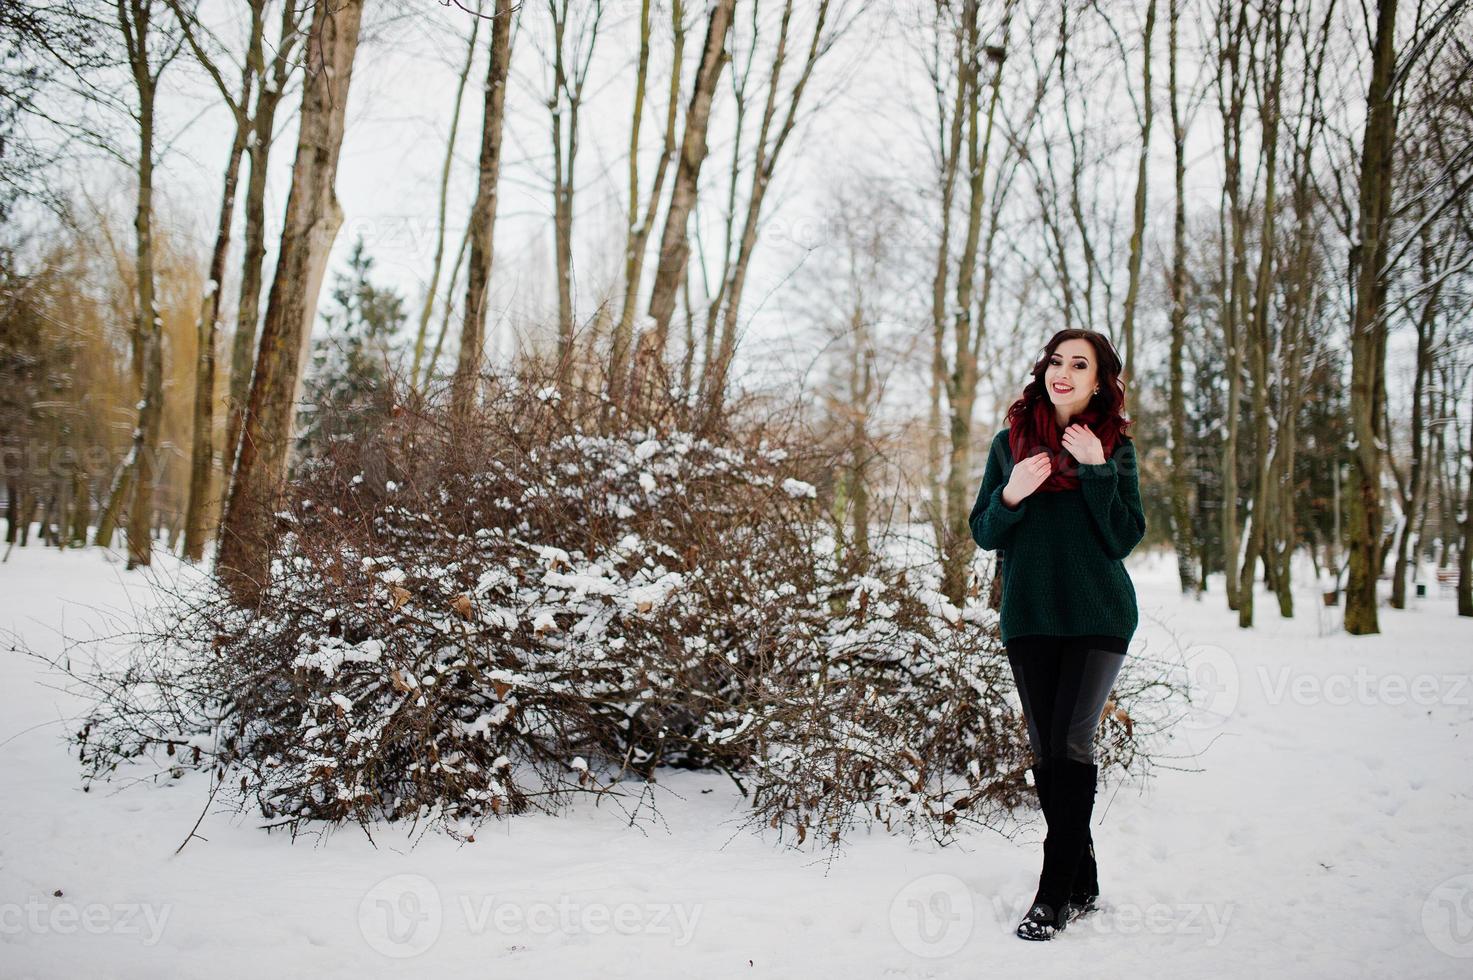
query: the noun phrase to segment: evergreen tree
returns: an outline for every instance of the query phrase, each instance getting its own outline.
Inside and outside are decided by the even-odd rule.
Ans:
[[[352,248],[347,271],[336,274],[330,302],[321,313],[325,334],[315,341],[303,391],[303,404],[299,406],[298,451],[305,457],[316,456],[337,440],[355,438],[375,427],[392,406],[392,377],[397,371],[400,354],[396,344],[406,320],[403,297],[392,289],[375,285],[370,279],[373,263],[360,236]]]

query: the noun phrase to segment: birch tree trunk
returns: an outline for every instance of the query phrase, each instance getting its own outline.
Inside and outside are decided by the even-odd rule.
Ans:
[[[216,574],[239,603],[254,604],[266,582],[273,539],[275,503],[285,476],[303,350],[308,340],[328,255],[342,218],[334,187],[364,0],[316,0],[306,48],[307,60],[296,157],[280,247],[243,424],[239,453],[229,494],[216,561]]]

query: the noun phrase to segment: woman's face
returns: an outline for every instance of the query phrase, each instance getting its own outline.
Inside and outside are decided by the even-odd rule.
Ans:
[[[1072,338],[1061,342],[1049,359],[1045,372],[1045,384],[1054,405],[1064,418],[1083,411],[1089,403],[1097,383],[1097,371],[1094,346],[1084,339]]]

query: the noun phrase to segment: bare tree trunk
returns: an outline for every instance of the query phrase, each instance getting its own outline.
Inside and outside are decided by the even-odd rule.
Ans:
[[[463,100],[468,78],[473,64],[481,19],[482,1],[477,0],[476,14],[473,18],[464,64],[458,77],[439,189],[439,203],[435,254],[417,330],[409,382],[418,389],[429,322],[434,308],[444,255],[448,191]]]
[[[91,496],[92,488],[85,467],[79,467],[74,471],[73,480],[72,507],[70,536],[73,547],[82,547],[86,545],[91,513]]]
[[[717,352],[720,315],[724,306],[734,264],[733,253],[737,248],[737,227],[740,216],[738,195],[745,151],[746,121],[750,99],[751,78],[759,44],[759,12],[756,4],[750,7],[751,43],[747,45],[747,56],[740,68],[733,62],[731,70],[732,124],[725,200],[722,210],[726,218],[722,225],[721,256],[713,288],[700,225],[696,224],[694,231],[698,256],[696,267],[702,274],[706,302],[701,349],[701,365],[696,400],[698,408],[707,404],[707,394]],[[784,7],[785,16],[781,19],[776,61],[780,62],[785,54],[790,7]],[[688,352],[688,361],[694,362],[693,352]]]
[[[214,79],[236,122],[228,156],[215,238],[204,295],[196,327],[197,349],[189,486],[184,525],[184,556],[196,562],[202,558],[206,535],[205,526],[206,509],[212,499],[211,483],[214,472],[214,415],[217,335],[220,299],[224,281],[241,161],[252,126],[248,108],[257,73],[250,55],[242,73],[240,98],[232,99],[219,70],[201,44],[192,15],[185,13],[177,0],[170,0],[185,36],[197,58]],[[257,49],[261,45],[265,0],[251,0],[251,45]]]
[[[955,27],[953,62],[957,70],[956,90],[949,117],[949,130],[940,135],[937,157],[940,171],[940,226],[931,285],[931,367],[929,380],[927,465],[929,517],[938,554],[946,548],[946,514],[944,472],[945,436],[942,425],[942,405],[948,371],[946,359],[947,295],[951,266],[951,217],[964,135],[964,116],[973,83],[968,73],[969,58],[965,46],[965,30]],[[932,80],[943,126],[947,121],[944,67],[938,60]],[[938,7],[935,31],[943,30],[942,15],[944,8]]]
[[[125,501],[130,500],[135,473],[132,452],[117,466],[110,486],[107,500],[99,517],[98,525],[94,533],[94,545],[104,548],[111,548],[112,540]]]
[[[1470,478],[1460,510],[1462,517],[1456,520],[1456,525],[1460,533],[1458,557],[1457,608],[1459,617],[1473,616],[1473,478]],[[1470,451],[1473,451],[1473,426],[1470,426]]]
[[[1125,348],[1124,372],[1127,383],[1134,380],[1135,328],[1135,313],[1139,294],[1140,272],[1143,254],[1147,201],[1147,167],[1154,110],[1154,100],[1152,86],[1152,47],[1157,5],[1155,0],[1150,0],[1147,10],[1143,39],[1144,50],[1142,95],[1144,106],[1135,195],[1128,272],[1128,285],[1121,332]]]
[[[152,195],[155,99],[159,77],[172,56],[163,56],[155,68],[150,51],[156,10],[152,0],[117,0],[117,19],[127,47],[129,65],[138,100],[139,152],[137,175],[139,182],[134,221],[138,294],[134,330],[138,339],[142,374],[142,390],[130,459],[134,474],[127,527],[128,569],[151,563],[151,523],[154,490],[158,477],[158,450],[163,404],[163,367],[162,328],[155,291],[152,228]]]
[[[217,552],[216,574],[240,603],[254,604],[266,582],[274,523],[274,505],[286,472],[302,351],[309,336],[327,258],[342,217],[333,187],[344,133],[346,107],[364,2],[353,0],[316,0],[306,50],[308,58],[299,126],[299,139],[282,238],[242,431],[241,443]]]
[[[1356,443],[1351,452],[1351,490],[1349,502],[1349,579],[1346,592],[1345,629],[1354,636],[1379,632],[1376,585],[1381,565],[1380,547],[1382,532],[1381,474],[1386,446],[1381,407],[1384,398],[1386,322],[1382,315],[1390,222],[1393,156],[1396,126],[1395,99],[1392,77],[1396,67],[1395,26],[1397,0],[1378,0],[1376,26],[1360,176],[1358,241],[1351,254],[1356,290],[1351,333],[1351,422]]]
[[[677,294],[687,271],[689,248],[687,225],[696,200],[698,177],[708,151],[706,135],[715,87],[729,56],[725,49],[725,39],[732,22],[735,0],[712,0],[709,6],[708,29],[686,117],[680,156],[661,240],[659,257],[648,310],[653,322],[651,329],[640,333],[636,345],[632,393],[636,399],[643,397],[643,379],[652,371],[663,369],[670,323],[675,309]]]
[[[815,13],[815,22],[805,60],[789,95],[783,120],[769,148],[770,135],[777,108],[778,89],[786,54],[789,21],[793,10],[793,0],[788,0],[783,12],[777,49],[769,79],[767,99],[759,128],[745,218],[736,259],[726,278],[724,289],[725,304],[718,348],[701,380],[705,418],[709,420],[719,416],[724,397],[731,362],[736,349],[740,307],[750,261],[756,246],[762,205],[773,180],[781,151],[794,130],[803,93],[819,60],[835,39],[823,35],[831,0],[820,0]]]
[[[1439,542],[1438,569],[1447,569],[1455,548],[1454,541],[1458,535],[1460,526],[1455,519],[1458,507],[1456,499],[1460,493],[1458,477],[1460,469],[1454,454],[1448,452],[1448,445],[1457,438],[1456,433],[1451,441],[1447,436],[1448,425],[1440,425],[1434,428],[1437,449],[1432,457],[1440,463],[1437,468],[1438,508],[1439,522],[1437,538]],[[1438,419],[1447,419],[1457,398],[1453,393],[1455,370],[1443,359],[1437,362],[1438,382],[1436,388],[1438,399]]]
[[[6,540],[7,544],[13,544],[18,536],[19,526],[19,488],[13,480],[8,480],[6,484],[6,517],[7,521]]]
[[[1283,26],[1279,0],[1268,0],[1261,15],[1270,21],[1268,46],[1264,59],[1264,86],[1259,99],[1265,185],[1263,220],[1249,337],[1252,353],[1252,417],[1255,421],[1254,450],[1255,469],[1251,495],[1252,518],[1239,588],[1239,626],[1245,628],[1253,625],[1255,567],[1265,554],[1277,495],[1270,490],[1269,475],[1272,436],[1269,424],[1268,396],[1271,383],[1269,359],[1270,336],[1269,313],[1274,266],[1278,142],[1282,67],[1285,58]]]
[[[681,0],[672,0],[673,62],[671,73],[662,153],[657,163],[652,188],[641,219],[638,167],[638,146],[647,79],[650,42],[650,0],[641,0],[641,43],[629,154],[629,194],[625,257],[625,290],[619,318],[614,328],[609,363],[610,404],[620,404],[629,368],[630,353],[633,345],[633,325],[645,260],[645,251],[661,199],[664,181],[675,152],[681,71],[684,53],[684,5]]]
[[[1169,0],[1169,92],[1174,154],[1174,181],[1175,199],[1170,286],[1169,412],[1171,444],[1170,488],[1173,524],[1172,535],[1176,553],[1179,587],[1183,595],[1198,591],[1199,584],[1193,570],[1196,559],[1196,540],[1189,501],[1193,462],[1187,442],[1183,360],[1186,331],[1186,285],[1185,126],[1178,100],[1179,86],[1177,74],[1178,52],[1179,0]]]
[[[850,439],[850,457],[848,481],[852,503],[852,548],[858,556],[865,557],[870,554],[869,532],[870,508],[867,465],[870,455],[870,438],[868,423],[873,396],[874,382],[875,353],[871,345],[865,318],[862,314],[856,318],[856,341],[854,381],[853,429]]]
[[[1435,341],[1435,318],[1444,280],[1433,267],[1431,242],[1424,238],[1422,245],[1422,279],[1433,283],[1416,323],[1417,341],[1411,423],[1411,448],[1412,456],[1408,489],[1404,502],[1405,518],[1398,538],[1396,562],[1394,566],[1391,604],[1393,608],[1406,609],[1406,573],[1409,557],[1408,549],[1418,511],[1424,504],[1425,492],[1424,401],[1426,397],[1426,382],[1432,367],[1432,351]]]
[[[1222,324],[1228,355],[1227,433],[1222,452],[1222,533],[1225,588],[1229,609],[1236,609],[1239,602],[1238,573],[1239,528],[1237,518],[1238,483],[1237,476],[1238,435],[1240,418],[1239,404],[1244,357],[1243,342],[1245,327],[1242,311],[1245,290],[1246,208],[1241,199],[1242,116],[1246,81],[1240,58],[1247,27],[1248,5],[1239,6],[1236,24],[1232,22],[1233,4],[1224,4],[1220,9],[1220,26],[1228,33],[1224,39],[1222,57],[1228,62],[1227,73],[1228,95],[1222,106],[1224,122],[1225,190],[1230,205],[1231,255]]]
[[[964,8],[964,25],[968,62],[965,71],[969,91],[967,99],[968,224],[959,261],[952,329],[955,362],[947,377],[950,443],[946,487],[946,515],[942,553],[942,591],[956,605],[964,604],[967,570],[973,551],[967,519],[972,501],[969,466],[978,371],[973,330],[981,327],[971,321],[974,281],[983,216],[984,180],[989,164],[992,137],[1001,91],[1001,76],[1010,23],[1011,3],[1005,9],[1002,30],[1003,46],[986,51],[994,66],[984,131],[980,116],[982,47],[976,0],[969,0]]]
[[[197,351],[190,480],[184,527],[184,554],[189,560],[198,561],[202,558],[205,539],[205,510],[211,498],[210,485],[214,470],[213,442],[216,353],[219,299],[229,247],[230,226],[241,159],[245,145],[246,128],[238,127],[228,158],[215,244],[210,265],[210,272],[197,325]]]
[[[1089,131],[1087,124],[1076,128],[1072,111],[1076,100],[1069,98],[1068,71],[1073,62],[1069,21],[1071,0],[1060,0],[1060,29],[1057,50],[1060,84],[1064,94],[1061,106],[1061,114],[1070,149],[1070,163],[1068,196],[1069,216],[1074,226],[1074,233],[1080,245],[1085,269],[1083,300],[1084,304],[1083,327],[1097,330],[1094,295],[1096,281],[1105,292],[1106,326],[1109,331],[1108,312],[1113,306],[1111,279],[1101,268],[1090,225],[1084,213],[1084,196],[1081,189],[1082,177],[1089,158],[1087,142]],[[1054,220],[1055,232],[1059,239],[1060,263],[1065,269],[1062,221]],[[1046,153],[1043,158],[1053,186],[1057,190],[1057,182],[1053,170],[1053,154]],[[1055,203],[1059,197],[1056,192],[1052,196]]]
[[[1301,103],[1305,126],[1303,136],[1294,142],[1291,169],[1291,198],[1297,224],[1289,260],[1287,297],[1285,303],[1282,348],[1288,352],[1278,416],[1278,440],[1274,448],[1271,483],[1279,488],[1271,552],[1281,617],[1293,616],[1292,557],[1297,545],[1294,472],[1297,449],[1297,423],[1308,378],[1303,366],[1314,361],[1313,329],[1319,305],[1315,274],[1316,230],[1320,220],[1312,185],[1314,153],[1323,116],[1317,109],[1335,4],[1327,4],[1317,42],[1311,42],[1307,31],[1304,35],[1306,64],[1310,66]],[[1290,23],[1297,17],[1297,4],[1291,8]],[[1311,539],[1311,558],[1315,550]]]
[[[466,420],[476,406],[485,340],[486,305],[493,265],[493,249],[507,81],[510,66],[512,19],[519,5],[513,0],[496,0],[490,57],[484,95],[483,128],[478,171],[478,189],[469,224],[470,254],[459,356],[452,386],[452,412],[457,419]]]
[[[595,0],[586,19],[575,34],[571,62],[565,49],[572,6],[571,0],[547,0],[553,23],[553,89],[549,102],[554,164],[553,185],[555,262],[558,300],[558,333],[555,357],[555,374],[560,386],[567,387],[575,366],[572,250],[575,182],[580,114],[588,71],[597,43],[601,18],[606,8],[600,0]]]
[[[444,341],[447,335],[453,310],[453,299],[459,284],[460,271],[465,262],[470,247],[470,229],[468,225],[462,238],[446,289],[441,318],[434,347],[425,366],[421,387],[428,388],[439,360]]]
[[[569,0],[548,0],[554,27],[554,72],[553,91],[549,102],[554,169],[552,186],[553,204],[554,260],[558,303],[557,340],[555,356],[555,375],[559,382],[565,382],[571,367],[573,342],[572,247],[573,184],[577,144],[576,118],[578,106],[576,100],[565,106],[563,98],[573,93],[567,81],[564,42],[566,32]],[[565,115],[568,129],[566,149],[563,134]]]
[[[222,464],[227,489],[238,458],[240,433],[254,367],[266,244],[265,194],[276,111],[295,67],[293,61],[307,4],[283,2],[278,42],[273,51],[270,82],[266,81],[266,72],[264,31],[251,38],[247,64],[261,82],[252,116],[252,130],[246,147],[251,166],[245,194],[241,278],[232,351],[225,438],[222,448]]]

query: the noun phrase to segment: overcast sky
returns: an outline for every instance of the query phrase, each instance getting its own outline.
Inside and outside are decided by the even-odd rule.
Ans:
[[[851,0],[852,27],[819,66],[805,100],[805,122],[785,150],[743,302],[746,331],[737,369],[802,365],[812,357],[812,337],[787,338],[806,324],[792,312],[804,305],[794,293],[803,271],[838,263],[825,223],[833,189],[855,179],[892,185],[904,196],[919,196],[930,179],[928,82],[914,29],[907,26],[926,5],[904,0],[859,5]],[[352,82],[337,188],[346,219],[335,245],[331,269],[339,269],[356,238],[363,236],[381,282],[399,288],[416,315],[433,262],[440,172],[456,86],[472,16],[438,0],[371,1]],[[553,262],[545,11],[528,5],[516,36],[497,226],[490,343],[497,356],[507,355],[525,323],[554,321]],[[574,268],[579,322],[591,315],[596,293],[619,276],[627,179],[627,137],[637,43],[639,0],[611,0],[580,121]],[[208,254],[230,122],[206,76],[186,55],[167,70],[160,129],[166,143],[157,176],[163,218],[196,237],[200,256]],[[1085,112],[1089,122],[1120,141],[1119,165],[1098,176],[1092,189],[1127,211],[1134,188],[1134,111],[1123,86],[1140,75],[1139,53],[1126,66],[1104,40],[1078,44],[1071,53],[1099,78]],[[462,114],[452,181],[443,288],[472,198],[489,27],[483,24]],[[1156,122],[1150,162],[1150,250],[1169,249],[1173,200],[1163,15],[1156,34]],[[702,187],[701,237],[716,263],[732,134],[729,65],[716,106]],[[1222,180],[1220,122],[1210,93],[1191,119],[1187,200],[1192,209],[1216,210]],[[273,260],[295,147],[296,88],[283,102],[268,198],[268,263]],[[645,114],[641,179],[646,191],[662,129],[670,57],[668,27],[660,20],[654,40],[650,99]],[[233,0],[204,0],[203,19],[240,46],[239,5]],[[1182,75],[1195,76],[1201,27],[1184,24]],[[688,76],[699,54],[705,24],[693,14],[685,45]],[[1117,27],[1131,44],[1141,27],[1123,7]],[[929,307],[929,288],[914,295],[922,318]],[[1034,331],[1040,344],[1058,324],[1039,323]],[[238,247],[226,293],[233,297]],[[1033,192],[1022,184],[1016,193],[1026,203]],[[113,192],[127,197],[127,184],[119,181]]]

